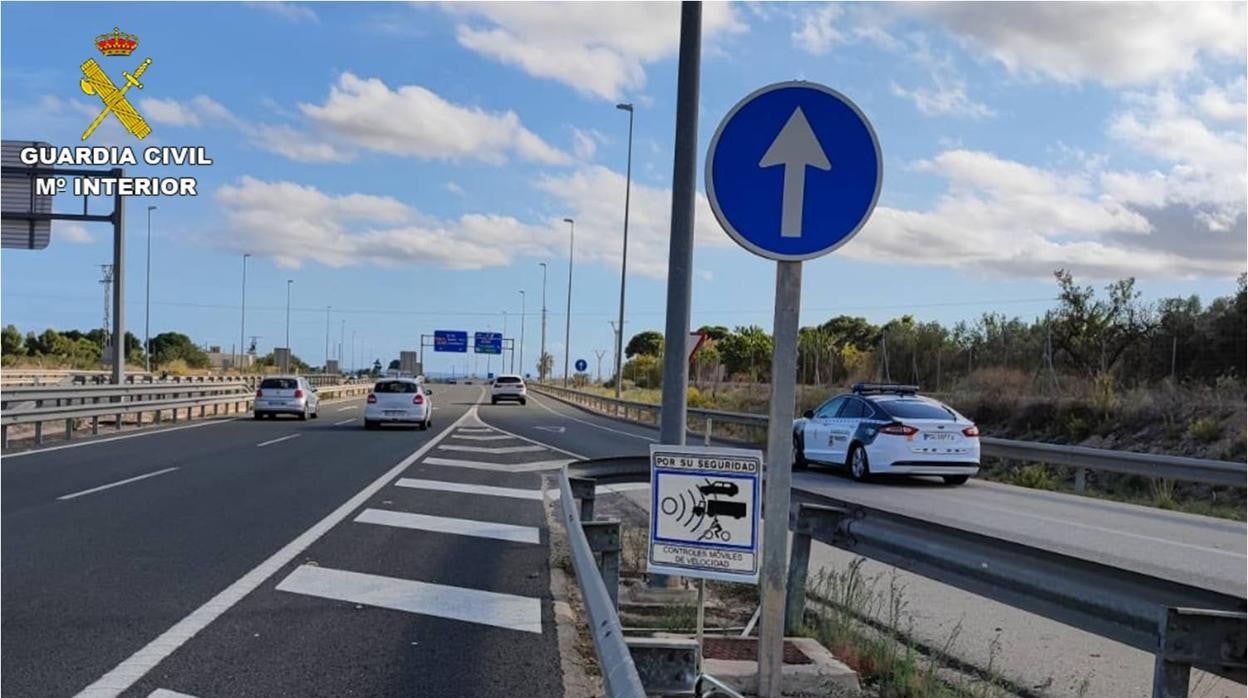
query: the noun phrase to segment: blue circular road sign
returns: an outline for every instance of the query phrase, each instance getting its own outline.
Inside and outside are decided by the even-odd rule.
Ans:
[[[574,365],[576,370],[582,372],[587,370],[588,364],[586,360],[582,359],[578,359]]]
[[[850,99],[825,85],[793,80],[766,86],[748,95],[730,110],[713,135],[706,160],[705,183],[711,209],[724,229],[739,244],[758,255],[776,260],[799,261],[829,253],[850,240],[867,221],[877,202],[882,182],[882,158],[878,138],[866,117]]]

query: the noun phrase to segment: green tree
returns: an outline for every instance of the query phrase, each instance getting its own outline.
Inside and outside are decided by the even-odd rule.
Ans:
[[[400,368],[401,364],[398,359],[394,359],[389,362],[388,369],[391,370],[397,370]]]
[[[662,375],[662,364],[658,356],[639,354],[625,364],[622,370],[626,380],[630,380],[639,387],[646,388],[656,388],[661,387]]]
[[[736,331],[717,342],[717,347],[722,357],[725,368],[729,375],[740,374],[746,375],[752,380],[760,380],[769,375],[771,357],[773,350],[773,339],[759,326],[737,327]]]
[[[0,337],[0,352],[4,355],[25,354],[25,349],[23,337],[20,331],[14,325],[10,324],[5,326]]]
[[[1047,315],[1055,348],[1062,351],[1076,369],[1089,375],[1111,371],[1126,351],[1146,337],[1156,326],[1155,312],[1150,306],[1142,303],[1133,278],[1122,279],[1105,286],[1107,298],[1098,298],[1091,286],[1080,287],[1075,283],[1071,274],[1065,270],[1058,270],[1055,275],[1060,291],[1058,308]]]
[[[375,359],[372,366],[372,375],[377,376],[381,374],[382,367],[381,363],[379,359]]]
[[[707,335],[710,340],[714,341],[718,341],[729,335],[730,331],[727,327],[720,325],[704,325],[697,330],[699,332]]]
[[[664,344],[664,338],[661,333],[651,330],[647,330],[632,337],[627,344],[625,350],[625,356],[629,358],[640,355],[656,357],[662,355]]]
[[[162,365],[177,360],[182,360],[191,368],[206,368],[209,364],[208,357],[187,335],[175,332],[165,332],[151,338],[152,356],[154,365]]]
[[[290,353],[290,370],[297,373],[302,373],[309,372],[312,367],[295,354]],[[273,366],[277,367],[278,363],[274,352],[271,352],[257,359],[258,364],[264,366]]]
[[[550,376],[553,365],[553,356],[548,352],[540,355],[539,360],[536,366],[539,376]]]

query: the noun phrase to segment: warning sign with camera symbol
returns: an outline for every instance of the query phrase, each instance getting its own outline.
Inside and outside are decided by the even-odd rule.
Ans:
[[[651,506],[648,572],[730,581],[757,582],[759,567],[760,508],[759,502],[762,453],[755,450],[651,445]]]

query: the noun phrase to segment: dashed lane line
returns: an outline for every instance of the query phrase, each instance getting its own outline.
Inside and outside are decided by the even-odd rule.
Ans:
[[[335,411],[340,412],[349,411],[357,409],[359,405],[350,405],[339,408]]]
[[[538,528],[532,527],[466,519],[451,518],[370,508],[365,510],[353,520],[357,522],[389,526],[408,529],[500,540],[512,542],[537,544],[541,542]]]
[[[275,588],[282,591],[497,627],[531,633],[541,634],[541,599],[326,568],[305,565],[297,568]]]
[[[537,490],[510,488],[443,481],[409,478],[401,478],[395,484],[396,486],[415,489],[493,496],[507,497],[540,501],[543,497],[542,492]]]
[[[180,469],[175,466],[118,481],[70,494],[64,495],[57,498],[59,500],[68,500],[142,480],[171,472]]]
[[[342,420],[334,423],[334,426],[339,426],[347,424],[354,423],[357,421],[355,418],[347,418],[349,419]]]
[[[302,433],[296,433],[262,442],[257,444],[256,447],[265,447],[277,443],[300,437]]]

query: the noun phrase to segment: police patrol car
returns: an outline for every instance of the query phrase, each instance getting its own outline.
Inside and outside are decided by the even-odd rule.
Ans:
[[[959,485],[978,472],[980,457],[979,431],[974,423],[943,403],[917,394],[918,386],[886,384],[855,384],[851,393],[834,397],[794,422],[794,466],[803,469],[810,463],[846,467],[854,480],[863,481],[874,475],[940,475],[947,484]]]

